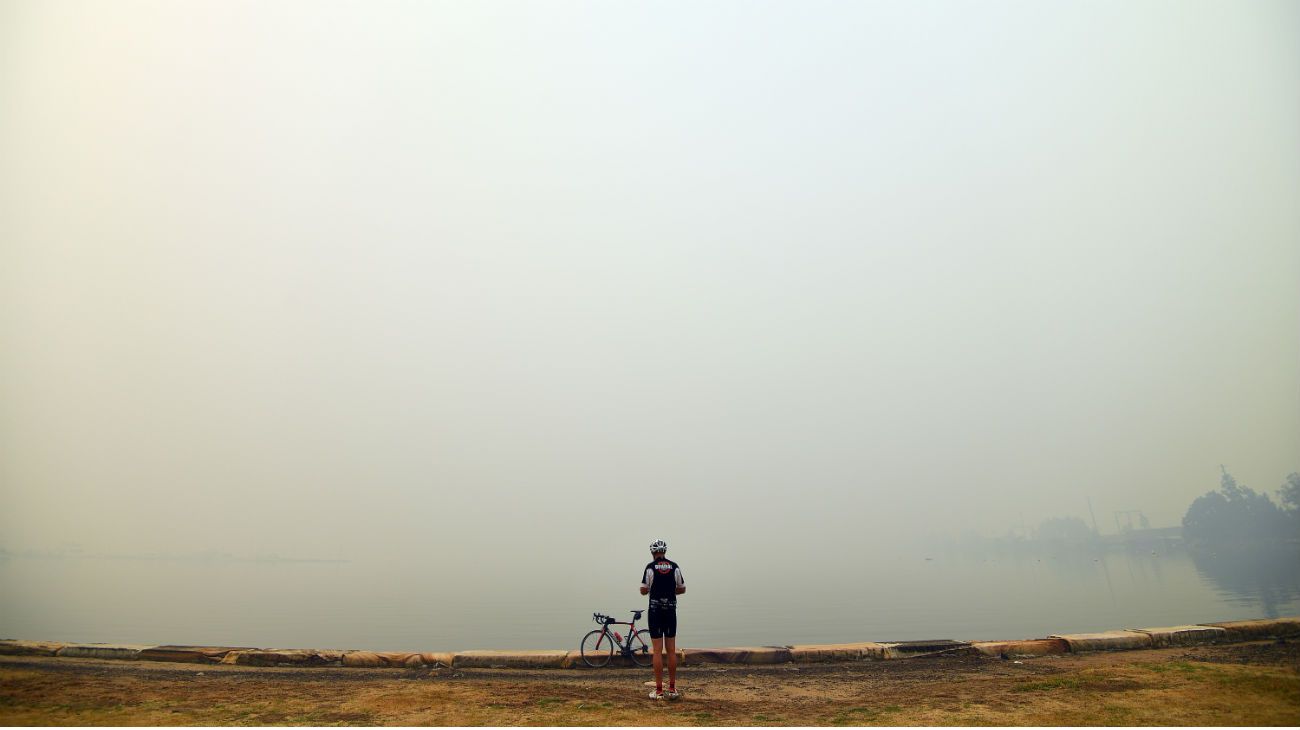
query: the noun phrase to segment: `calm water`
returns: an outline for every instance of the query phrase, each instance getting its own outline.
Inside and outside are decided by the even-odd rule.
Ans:
[[[0,637],[102,642],[173,643],[291,647],[445,650],[480,648],[569,648],[590,628],[593,610],[620,615],[644,604],[633,579],[645,558],[631,557],[625,581],[594,577],[597,572],[523,572],[486,582],[440,576],[429,560],[317,563],[0,557]],[[869,640],[1029,638],[1046,634],[1300,614],[1300,555],[1292,552],[1194,556],[1180,551],[1127,553],[1069,558],[1044,554],[1014,557],[949,553],[882,556],[868,567],[842,557],[816,570],[800,568],[803,559],[776,557],[716,564],[679,555],[690,588],[679,604],[680,638],[684,645],[775,644]]]

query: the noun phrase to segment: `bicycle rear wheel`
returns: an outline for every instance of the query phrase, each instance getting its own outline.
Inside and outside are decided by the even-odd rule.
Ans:
[[[584,663],[591,667],[598,668],[606,666],[612,657],[615,643],[612,636],[604,630],[593,630],[583,637],[580,646],[580,650]]]
[[[652,665],[653,661],[653,642],[648,630],[643,629],[637,632],[630,640],[631,657],[634,664],[641,667],[647,667]]]

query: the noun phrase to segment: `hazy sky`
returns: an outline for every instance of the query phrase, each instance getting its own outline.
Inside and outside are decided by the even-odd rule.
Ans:
[[[12,548],[79,542],[92,549],[270,551],[345,557],[394,550],[493,551],[495,558],[598,544],[639,552],[656,536],[699,551],[751,550],[755,536],[824,549],[862,546],[864,537],[973,528],[989,534],[1056,515],[1086,516],[1089,495],[1105,530],[1115,509],[1143,509],[1157,526],[1177,524],[1190,500],[1217,485],[1220,462],[1253,488],[1273,491],[1300,463],[1300,7],[1296,2],[229,2],[79,2],[0,0],[0,544]]]

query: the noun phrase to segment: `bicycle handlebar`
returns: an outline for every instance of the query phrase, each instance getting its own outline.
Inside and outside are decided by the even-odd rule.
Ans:
[[[605,625],[617,623],[633,623],[631,622],[621,622],[609,615],[601,614],[597,612],[592,614],[593,620],[599,624]],[[634,615],[633,622],[638,619],[644,611],[642,610],[633,610],[632,612]]]

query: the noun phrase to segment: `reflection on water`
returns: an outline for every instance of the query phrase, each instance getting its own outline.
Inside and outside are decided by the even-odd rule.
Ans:
[[[1300,596],[1300,547],[1292,545],[1258,548],[1225,547],[1212,550],[1193,550],[1189,554],[1198,572],[1231,602],[1259,607],[1262,617],[1277,618],[1293,608]]]
[[[561,574],[530,570],[528,561],[499,556],[477,574],[440,574],[420,559],[318,563],[18,557],[0,561],[0,638],[397,650],[571,647],[588,628],[593,610],[621,616],[644,603],[630,578],[642,556],[630,556],[631,572],[621,560]],[[783,550],[754,561],[727,554],[680,556],[690,588],[679,604],[680,640],[687,646],[805,643],[872,640],[1032,638],[1052,634],[1300,614],[1300,563],[1295,550],[1190,554],[1166,545],[1133,550],[1079,549],[910,551],[864,551],[850,559]]]

